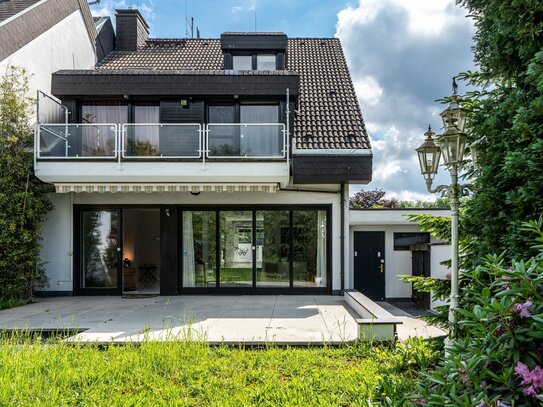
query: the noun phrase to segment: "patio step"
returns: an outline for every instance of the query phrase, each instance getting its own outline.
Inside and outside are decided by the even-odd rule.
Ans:
[[[357,290],[352,289],[350,290],[345,290],[344,295],[345,302],[361,317],[355,320],[358,326],[358,339],[364,341],[388,341],[395,340],[397,336],[396,327],[403,322],[400,319],[395,317],[389,312]]]

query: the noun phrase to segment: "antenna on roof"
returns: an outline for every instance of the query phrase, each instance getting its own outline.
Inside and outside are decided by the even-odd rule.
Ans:
[[[185,37],[188,38],[194,38],[194,17],[191,17],[189,21],[187,10],[187,0],[185,0]],[[198,27],[196,27],[197,32],[197,36],[199,39],[199,32]]]

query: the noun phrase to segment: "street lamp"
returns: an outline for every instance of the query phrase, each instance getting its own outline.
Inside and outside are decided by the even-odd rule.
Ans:
[[[416,149],[422,173],[426,181],[427,190],[431,193],[440,193],[450,199],[451,213],[451,242],[452,250],[451,273],[451,287],[450,302],[448,318],[452,329],[455,322],[455,316],[453,310],[458,307],[459,302],[458,287],[458,225],[460,197],[466,195],[472,190],[471,185],[459,185],[458,180],[458,173],[465,163],[464,156],[466,145],[466,136],[464,132],[467,114],[466,110],[460,106],[460,98],[457,93],[458,87],[453,77],[453,92],[448,106],[440,115],[443,121],[444,133],[435,139],[430,126],[425,134],[426,138],[423,144]],[[443,165],[450,171],[451,185],[442,185],[432,188],[433,179],[437,173],[441,155],[443,159]]]

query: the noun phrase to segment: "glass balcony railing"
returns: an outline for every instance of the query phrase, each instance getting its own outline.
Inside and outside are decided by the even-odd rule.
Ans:
[[[125,124],[122,126],[123,132],[123,158],[200,158],[202,154],[201,124]]]
[[[250,158],[280,158],[285,157],[285,142],[284,125],[277,123],[247,124],[207,124],[207,150],[208,158],[233,158],[237,157]]]
[[[117,157],[118,145],[117,130],[118,126],[115,124],[43,124],[38,127],[36,151],[38,159],[113,159]]]
[[[209,160],[232,159],[261,159],[278,160],[287,158],[288,144],[288,136],[285,125],[280,123],[202,124],[195,123],[185,124],[41,124],[37,126],[35,151],[36,160],[73,159],[107,159],[123,161],[142,159],[164,160],[171,159]]]

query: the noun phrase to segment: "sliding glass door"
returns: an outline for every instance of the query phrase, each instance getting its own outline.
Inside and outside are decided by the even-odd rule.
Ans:
[[[79,271],[76,275],[80,281],[76,281],[78,290],[84,292],[111,292],[118,291],[120,287],[121,241],[120,231],[121,219],[120,210],[81,210],[79,214],[80,233],[79,256]]]
[[[266,292],[266,290],[313,289],[328,289],[328,213],[327,209],[264,208],[255,207],[251,209],[227,210],[208,208],[204,210],[194,209],[180,210],[181,237],[180,279],[181,289],[207,289],[247,292]]]

